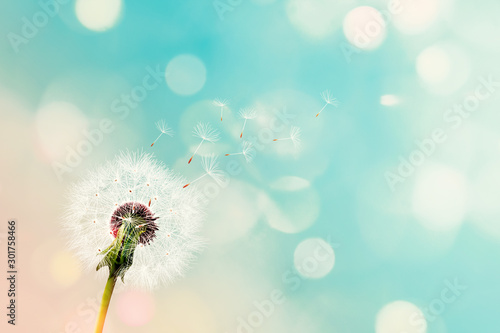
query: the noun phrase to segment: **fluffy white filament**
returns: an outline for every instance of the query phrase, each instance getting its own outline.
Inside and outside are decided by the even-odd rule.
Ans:
[[[153,288],[171,282],[183,274],[203,246],[203,239],[198,235],[203,217],[204,200],[196,188],[183,188],[184,180],[155,159],[150,154],[125,152],[112,161],[92,171],[81,181],[73,185],[68,196],[70,203],[64,221],[65,228],[71,235],[71,247],[86,266],[94,270],[102,257],[98,254],[109,246],[114,239],[110,227],[110,218],[117,207],[128,202],[137,202],[148,206],[157,218],[158,229],[150,245],[139,245],[136,250],[132,266],[125,276],[125,285]],[[107,269],[101,269],[99,273],[103,272],[107,274]]]

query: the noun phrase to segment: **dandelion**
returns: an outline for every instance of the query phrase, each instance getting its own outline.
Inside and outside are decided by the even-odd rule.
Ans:
[[[248,163],[249,163],[253,160],[255,151],[253,148],[253,144],[251,142],[245,141],[242,143],[241,150],[242,151],[235,153],[225,154],[225,156],[236,155],[243,155]]]
[[[300,128],[295,126],[291,126],[290,132],[290,136],[288,137],[275,139],[272,141],[278,141],[291,140],[296,149],[300,148],[301,142],[301,130]]]
[[[150,154],[125,152],[114,160],[91,172],[82,180],[74,185],[68,193],[70,203],[64,221],[64,227],[71,237],[70,247],[87,267],[92,267],[102,274],[102,268],[108,266],[109,274],[103,296],[95,332],[102,332],[107,311],[113,290],[119,278],[128,285],[150,288],[169,283],[182,276],[202,247],[203,241],[198,234],[200,230],[203,213],[203,202],[201,194],[194,189],[182,190],[183,179],[167,169]]]
[[[242,109],[239,114],[244,120],[243,126],[241,131],[240,138],[242,138],[243,132],[245,128],[247,120],[255,118],[257,115],[257,113],[255,109],[249,108],[245,108],[247,109]]]
[[[223,119],[223,114],[224,106],[225,108],[228,104],[228,100],[224,99],[215,99],[213,102],[214,105],[218,107],[220,107],[221,112],[220,116],[221,118],[221,122]]]
[[[195,151],[191,157],[188,162],[189,165],[204,141],[208,141],[214,143],[219,140],[219,132],[211,127],[209,123],[200,123],[202,122],[198,123],[194,129],[193,134],[196,137],[200,138],[201,140],[200,144],[197,147]]]
[[[324,101],[325,101],[325,105],[323,107],[316,115],[317,118],[323,110],[329,105],[336,107],[339,105],[338,100],[332,96],[330,91],[329,90],[325,90],[325,91],[321,93],[321,96]]]
[[[185,188],[203,178],[208,175],[213,179],[219,184],[221,184],[224,178],[224,174],[219,170],[219,164],[215,155],[212,154],[208,156],[203,156],[201,164],[203,169],[205,173],[199,177],[183,186]]]
[[[151,145],[152,148],[153,146],[163,134],[165,134],[171,137],[174,135],[174,132],[163,119],[157,122],[156,121],[156,126],[159,131],[161,132],[160,134]]]

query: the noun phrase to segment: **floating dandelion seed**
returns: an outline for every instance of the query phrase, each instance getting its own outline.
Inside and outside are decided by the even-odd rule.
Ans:
[[[224,99],[215,99],[213,102],[214,105],[219,107],[221,108],[221,112],[220,116],[221,118],[221,122],[223,119],[223,114],[224,106],[225,108],[228,104],[228,100]]]
[[[162,135],[165,134],[171,137],[174,135],[174,131],[170,128],[166,122],[163,119],[157,122],[156,121],[156,126],[159,131],[161,132],[160,134],[151,145],[152,148],[153,146]]]
[[[247,109],[242,109],[239,113],[240,115],[244,120],[243,126],[241,131],[240,138],[242,138],[243,132],[245,128],[247,120],[255,118],[257,115],[257,113],[255,109],[251,108],[245,108]]]
[[[217,130],[213,129],[209,123],[203,123],[199,122],[196,126],[193,131],[193,135],[201,139],[200,143],[191,157],[188,162],[189,165],[204,141],[206,141],[214,143],[219,140],[219,133]]]
[[[219,184],[221,184],[224,178],[224,174],[220,171],[219,166],[219,162],[218,164],[217,157],[213,154],[207,156],[203,156],[201,164],[203,169],[204,169],[205,173],[199,177],[183,186],[185,188],[203,178],[207,175],[211,177]]]
[[[241,152],[226,154],[225,155],[225,156],[236,155],[243,155],[248,163],[249,163],[253,160],[255,152],[252,142],[244,141],[242,144],[241,148],[242,148]]]
[[[204,206],[202,196],[195,188],[185,190],[181,188],[185,181],[154,159],[151,154],[125,152],[114,160],[91,172],[82,180],[74,185],[68,193],[70,202],[64,221],[64,227],[71,237],[70,246],[87,267],[91,267],[101,272],[104,265],[109,267],[109,275],[103,297],[95,332],[101,332],[111,296],[117,280],[121,278],[127,285],[152,288],[171,282],[183,275],[203,245],[203,241],[198,234],[201,227]]]
[[[316,115],[317,118],[323,110],[329,105],[336,107],[339,105],[338,100],[332,96],[330,91],[329,90],[325,90],[325,91],[321,93],[321,96],[324,101],[325,101],[325,105],[323,107]]]
[[[301,142],[301,130],[299,127],[293,126],[292,126],[290,130],[290,136],[285,138],[280,138],[272,140],[274,141],[278,141],[291,140],[296,149],[300,148]]]

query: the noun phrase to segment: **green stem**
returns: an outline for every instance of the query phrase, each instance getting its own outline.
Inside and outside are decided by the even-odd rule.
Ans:
[[[104,291],[101,303],[101,305],[96,326],[95,333],[102,333],[105,320],[110,301],[114,288],[116,282],[116,278],[113,273],[112,275],[110,272],[110,275],[107,281]]]
[[[110,246],[99,253],[105,257],[101,260],[96,268],[97,271],[104,266],[108,266],[109,270],[109,275],[103,295],[98,318],[96,325],[95,333],[102,333],[105,320],[110,301],[116,281],[120,277],[124,282],[124,275],[133,263],[133,258],[135,250],[139,242],[140,236],[144,231],[142,219],[133,219],[132,222],[123,223],[119,229],[116,237]]]

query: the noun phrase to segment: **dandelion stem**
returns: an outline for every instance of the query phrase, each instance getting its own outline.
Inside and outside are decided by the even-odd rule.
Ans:
[[[317,113],[316,117],[318,117],[321,112],[325,109],[328,104],[329,103],[326,103],[321,110]]]
[[[199,149],[205,140],[206,139],[202,139],[202,140],[198,146],[197,147],[195,151],[188,162],[188,164],[190,164],[193,158],[196,154]]]
[[[246,118],[245,118],[243,126],[241,131],[240,138],[242,138],[243,132],[245,128],[247,120]]]
[[[102,333],[104,323],[111,297],[116,281],[120,277],[124,282],[124,275],[132,265],[135,249],[139,243],[141,234],[145,232],[145,228],[140,228],[145,224],[142,218],[132,217],[129,221],[122,224],[119,229],[116,236],[111,245],[99,254],[104,256],[96,268],[97,271],[104,266],[108,266],[109,270],[109,275],[103,295],[98,318],[96,325],[95,333]]]
[[[105,320],[109,305],[112,294],[116,283],[116,278],[115,273],[111,271],[105,287],[102,299],[95,331],[95,333],[101,333],[103,330]]]
[[[161,136],[163,133],[162,131],[158,137],[157,137],[153,143],[152,145],[151,143],[151,148]]]

